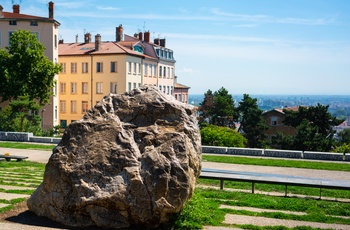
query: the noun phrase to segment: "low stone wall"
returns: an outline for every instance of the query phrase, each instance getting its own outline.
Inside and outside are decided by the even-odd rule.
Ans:
[[[0,140],[5,141],[14,141],[29,142],[31,137],[33,137],[33,133],[17,132],[4,132],[0,131]]]
[[[43,143],[49,143],[58,144],[61,140],[61,138],[44,137],[39,137],[35,136],[30,138],[30,142]]]
[[[223,154],[226,154],[227,152],[227,147],[213,146],[202,146],[202,152],[205,153]]]
[[[264,156],[267,157],[273,157],[286,158],[290,158],[301,159],[302,157],[303,152],[301,151],[283,150],[265,149],[264,152]]]
[[[250,156],[262,156],[263,154],[263,149],[247,148],[239,148],[229,147],[227,150],[227,154],[239,155]]]
[[[321,160],[341,161],[345,160],[344,159],[344,154],[342,153],[338,153],[322,152],[318,152],[304,151],[303,154],[303,159]]]

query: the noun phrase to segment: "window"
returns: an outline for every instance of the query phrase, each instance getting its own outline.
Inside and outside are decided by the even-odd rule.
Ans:
[[[66,63],[61,63],[61,67],[62,67],[61,73],[66,73]]]
[[[170,67],[166,68],[168,69],[168,75],[167,75],[169,79],[171,75],[170,74]]]
[[[103,83],[101,82],[97,82],[96,85],[96,94],[102,94],[103,92]]]
[[[76,94],[77,92],[77,83],[76,82],[72,82],[71,85],[71,94]]]
[[[96,72],[99,73],[103,72],[103,63],[101,62],[97,62],[96,65]]]
[[[157,70],[156,72],[157,69],[155,64],[154,67],[154,71],[153,76],[156,77],[157,75]]]
[[[84,113],[88,111],[88,101],[82,101],[82,112]]]
[[[137,84],[135,83],[133,83],[133,89],[137,88]]]
[[[131,91],[131,82],[128,82],[128,91]]]
[[[77,63],[71,63],[71,73],[77,73]]]
[[[134,63],[134,65],[133,74],[136,74],[136,63]]]
[[[15,31],[9,31],[9,44],[7,45],[11,45],[10,44],[11,37],[12,35]]]
[[[137,63],[138,73],[140,76],[141,72],[141,64],[139,63]]]
[[[159,90],[162,91],[162,87],[163,86],[159,85]]]
[[[71,100],[71,113],[76,113],[77,111],[77,101],[73,100],[72,102]]]
[[[144,64],[144,75],[147,76],[148,74],[148,65],[146,64]]]
[[[162,74],[162,66],[160,66],[159,69],[159,75],[161,78]]]
[[[131,73],[131,62],[127,62],[128,68],[128,73]]]
[[[30,32],[33,34],[37,37],[38,40],[40,40],[39,36],[39,32]]]
[[[110,65],[110,72],[117,72],[117,62],[111,62]]]
[[[10,22],[9,20],[9,25],[17,25],[17,21],[15,20],[11,20]]]
[[[54,38],[54,43],[55,49],[57,49],[58,43],[57,36],[55,33]]]
[[[31,21],[30,24],[30,26],[38,26],[38,22],[34,21]]]
[[[61,94],[65,94],[66,92],[66,83],[65,82],[61,82],[60,85],[60,92]]]
[[[271,117],[271,126],[277,126],[278,124],[278,118],[276,117]]]
[[[67,120],[60,120],[60,127],[65,128],[67,127]]]
[[[66,101],[65,100],[61,100],[60,103],[60,112],[62,113],[66,113]]]
[[[88,82],[82,82],[82,94],[88,94]]]
[[[163,75],[165,79],[166,76],[166,67],[164,67],[163,70],[164,70],[164,74]]]
[[[82,73],[88,73],[88,62],[83,62],[82,65]]]
[[[110,85],[110,93],[112,93],[116,94],[117,92],[117,83],[115,82],[111,82]]]

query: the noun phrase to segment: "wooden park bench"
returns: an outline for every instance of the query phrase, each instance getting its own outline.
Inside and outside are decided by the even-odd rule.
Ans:
[[[338,180],[303,177],[299,176],[292,176],[277,174],[267,174],[261,173],[243,172],[226,170],[222,170],[203,168],[199,178],[209,179],[213,179],[220,180],[220,189],[223,190],[224,188],[224,181],[231,181],[252,182],[252,193],[254,193],[255,187],[255,183],[274,184],[285,185],[285,196],[287,196],[287,186],[298,186],[320,188],[320,199],[321,197],[321,189],[331,189],[350,190],[350,181]]]
[[[27,159],[28,157],[23,156],[7,155],[0,154],[0,159],[4,158],[6,161],[11,161],[11,159],[15,159],[16,161],[20,161],[24,159]]]

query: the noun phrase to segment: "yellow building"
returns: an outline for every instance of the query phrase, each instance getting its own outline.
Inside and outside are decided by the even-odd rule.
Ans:
[[[110,93],[122,93],[129,91],[142,85],[142,61],[145,55],[126,48],[115,42],[102,42],[100,34],[95,36],[95,42],[91,42],[91,35],[86,33],[84,43],[75,43],[59,44],[59,61],[63,68],[62,72],[59,75],[59,104],[60,124],[63,128],[67,125],[76,120],[81,119],[87,110],[92,107],[106,95]]]
[[[4,48],[9,45],[10,38],[12,33],[20,29],[23,30],[28,30],[35,34],[40,42],[46,47],[45,54],[49,59],[56,63],[58,62],[58,27],[61,24],[54,19],[54,3],[49,1],[48,8],[48,17],[40,17],[31,15],[21,14],[20,11],[20,5],[17,4],[13,5],[12,12],[4,11],[3,7],[0,4],[0,48]],[[43,128],[47,129],[59,124],[58,111],[58,103],[57,88],[54,89],[55,96],[51,98],[50,104],[43,107],[40,111],[41,115],[43,119]],[[4,102],[1,106],[7,105]],[[55,80],[58,80],[57,75]]]

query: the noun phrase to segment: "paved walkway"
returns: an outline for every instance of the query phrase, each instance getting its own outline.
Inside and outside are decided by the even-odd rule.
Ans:
[[[322,170],[301,169],[280,167],[259,166],[232,164],[228,164],[208,162],[202,162],[202,168],[209,168],[225,170],[243,171],[247,172],[280,174],[292,176],[298,176],[318,178],[324,178],[340,180],[350,180],[350,172],[342,172]],[[54,226],[38,224],[36,226],[35,222],[29,222],[23,219],[29,213],[22,213],[18,216],[14,216],[9,219],[14,220],[10,222],[0,222],[0,230],[11,230],[32,230],[36,229],[40,230],[65,229],[63,228],[58,228]],[[4,148],[0,148],[0,154],[9,153],[12,155],[27,156],[29,161],[33,161],[43,163],[47,163],[52,151],[27,150]],[[255,220],[260,224],[265,220],[261,219],[250,219],[254,217],[245,216],[227,215],[225,219],[225,223],[234,224],[232,223],[243,224],[239,221],[248,221],[248,223],[253,224]],[[203,229],[210,230],[236,229],[237,228],[217,227],[207,226]],[[320,223],[316,223],[316,227],[333,227],[329,225]],[[340,226],[333,226],[341,229],[350,229],[350,226],[346,226],[347,228]],[[314,222],[308,222],[307,225],[313,225]],[[272,220],[267,220],[266,221],[271,223]],[[0,192],[0,200],[2,195]],[[299,223],[293,223],[297,225]]]

